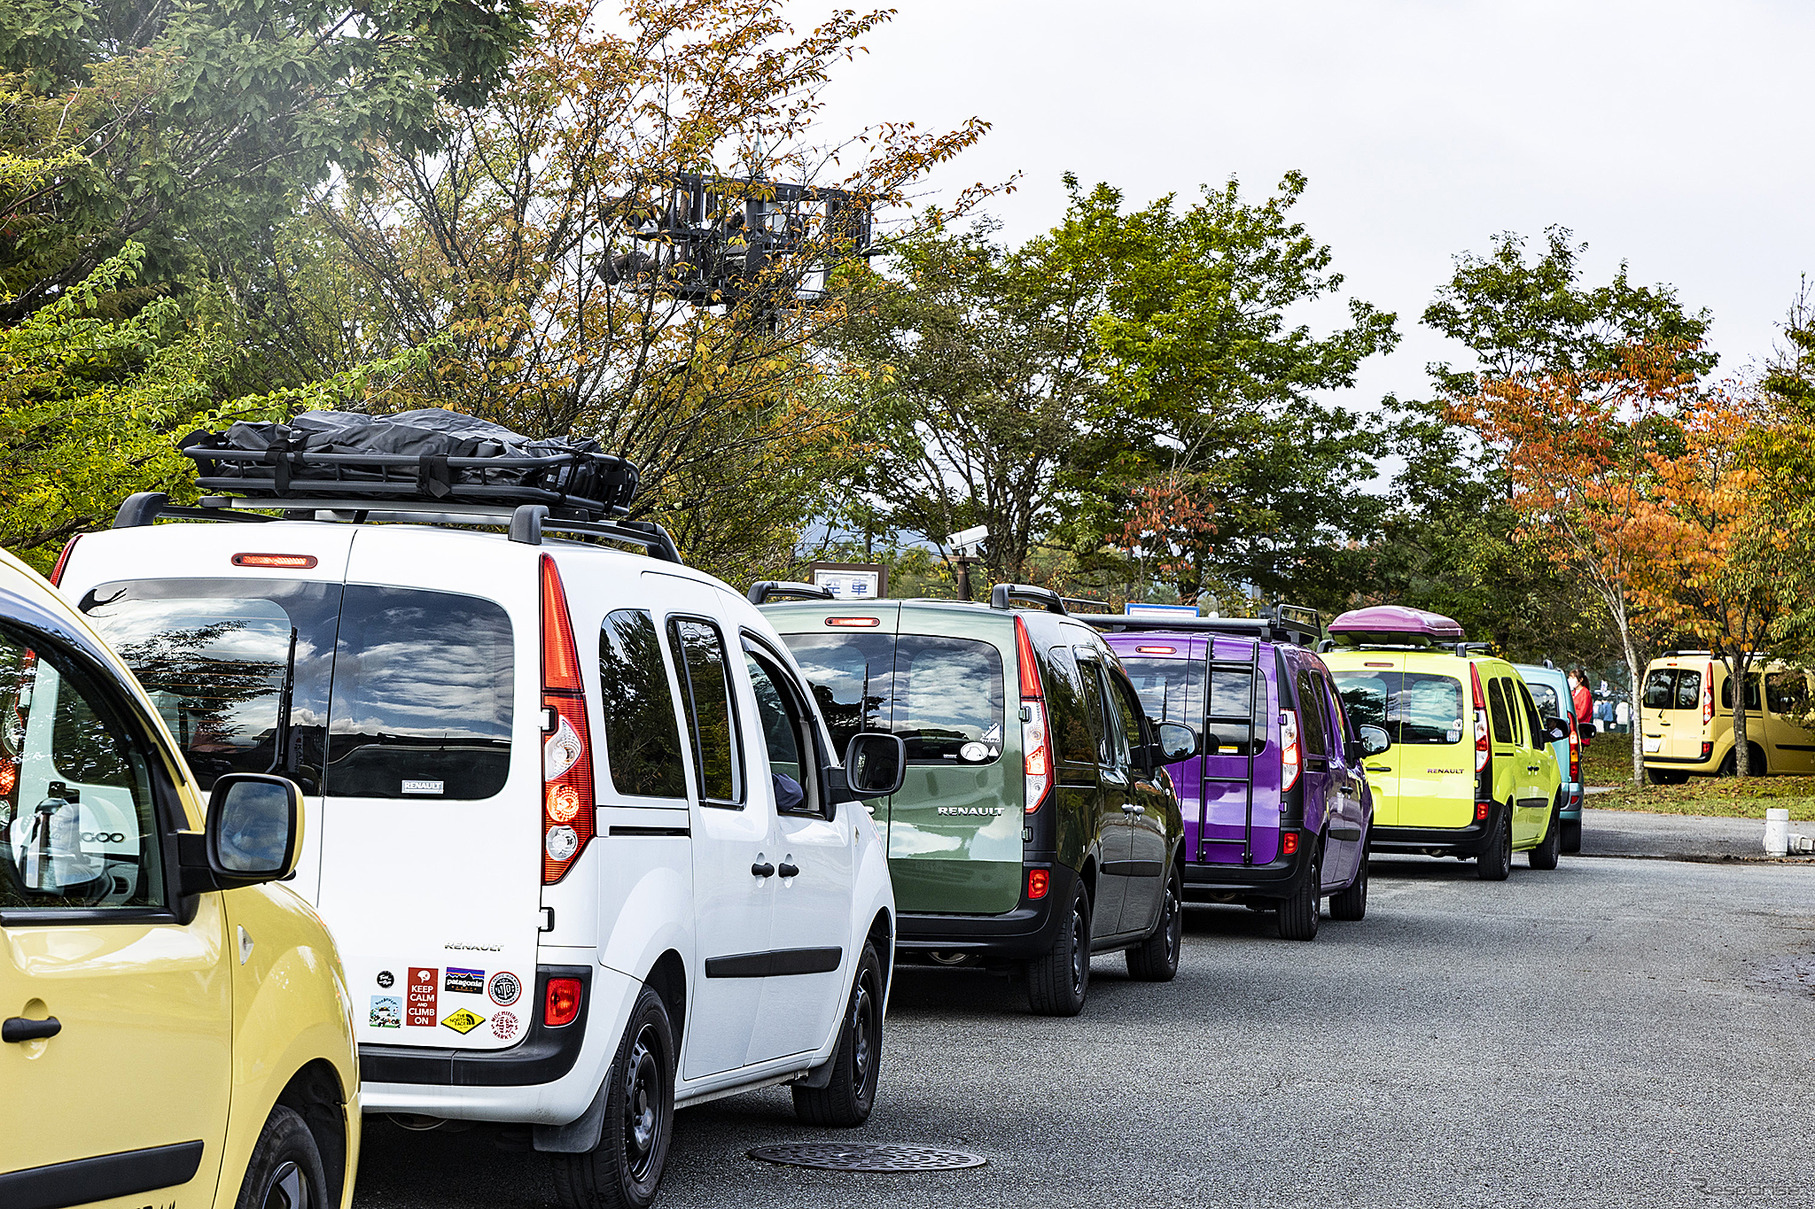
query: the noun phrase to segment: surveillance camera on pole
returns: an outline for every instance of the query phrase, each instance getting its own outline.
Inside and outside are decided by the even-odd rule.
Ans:
[[[977,526],[947,536],[944,543],[951,553],[956,566],[958,595],[960,599],[967,601],[972,600],[970,584],[970,567],[980,559],[980,551],[989,534],[987,526]]]

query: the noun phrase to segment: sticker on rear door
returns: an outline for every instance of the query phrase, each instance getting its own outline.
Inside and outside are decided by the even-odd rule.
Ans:
[[[448,967],[445,972],[444,991],[475,994],[483,994],[485,985],[485,972],[482,970]]]
[[[401,783],[401,793],[408,795],[444,795],[444,781],[440,780],[412,779],[404,779]]]
[[[510,1006],[518,1000],[521,992],[521,983],[515,974],[504,971],[500,971],[492,975],[489,985],[489,993],[492,1000],[500,1006]]]
[[[406,997],[406,1025],[414,1027],[435,1027],[438,1012],[437,977],[438,968],[409,968]]]
[[[492,1030],[495,1036],[503,1040],[509,1040],[516,1035],[519,1029],[519,1025],[517,1017],[509,1011],[499,1011],[492,1016]]]
[[[402,1022],[402,998],[395,996],[381,996],[375,995],[370,997],[369,1025],[375,1028],[399,1028]]]
[[[465,1035],[485,1022],[485,1018],[465,1008],[460,1008],[441,1021],[443,1025],[452,1029],[458,1033]]]

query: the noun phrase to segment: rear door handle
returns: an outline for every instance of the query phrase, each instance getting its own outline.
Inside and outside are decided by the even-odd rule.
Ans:
[[[58,1034],[62,1027],[60,1022],[56,1017],[52,1016],[41,1021],[22,1017],[7,1018],[0,1026],[0,1041],[7,1043],[16,1043],[49,1038]]]
[[[1142,805],[1130,803],[1124,803],[1121,808],[1124,813],[1132,815],[1144,815],[1145,811]]]
[[[800,873],[800,869],[797,865],[784,861],[779,865],[778,872],[784,878],[790,878],[796,876]]]
[[[1393,771],[1390,767],[1370,766],[1366,766],[1366,771],[1377,773],[1389,773]]]
[[[767,862],[758,862],[751,866],[751,875],[761,878],[767,878],[773,876],[776,871],[774,865]]]

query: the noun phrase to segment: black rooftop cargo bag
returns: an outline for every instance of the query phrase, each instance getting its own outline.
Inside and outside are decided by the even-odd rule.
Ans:
[[[505,505],[540,503],[567,514],[588,520],[625,514],[637,488],[637,468],[588,439],[529,438],[496,424],[445,409],[423,409],[387,416],[331,411],[303,412],[288,423],[236,422],[223,433],[197,431],[182,439],[178,448],[196,462],[202,489],[277,499],[438,500]]]

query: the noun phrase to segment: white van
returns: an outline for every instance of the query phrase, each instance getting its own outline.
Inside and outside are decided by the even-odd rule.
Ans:
[[[535,1148],[558,1156],[557,1185],[571,1206],[648,1205],[661,1177],[675,1107],[770,1084],[792,1083],[799,1114],[818,1124],[860,1124],[873,1101],[895,926],[884,848],[860,799],[894,792],[903,764],[899,738],[862,734],[841,761],[788,650],[756,608],[717,580],[683,566],[659,527],[549,519],[547,506],[422,505],[208,498],[199,509],[174,509],[155,493],[127,500],[112,531],[79,538],[60,566],[60,587],[136,670],[205,789],[227,772],[281,772],[304,787],[307,837],[292,887],[316,906],[337,939],[355,1000],[364,1111],[532,1125]],[[241,522],[153,524],[161,517]]]

